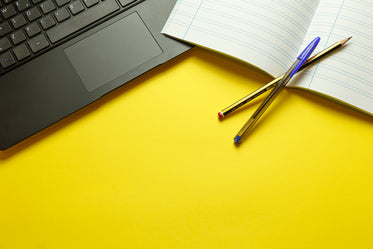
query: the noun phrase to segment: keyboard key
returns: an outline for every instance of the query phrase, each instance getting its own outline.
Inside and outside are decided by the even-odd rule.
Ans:
[[[120,4],[124,7],[136,1],[137,0],[119,0]]]
[[[15,32],[10,35],[10,37],[14,44],[16,45],[26,40],[26,37],[22,30],[19,30]]]
[[[9,22],[4,22],[0,24],[0,36],[3,36],[11,32],[12,30],[12,29],[8,23]]]
[[[52,1],[50,0],[48,0],[40,4],[40,7],[43,13],[46,14],[56,9],[56,7]]]
[[[119,9],[119,7],[115,0],[105,0],[98,5],[89,9],[74,17],[62,23],[47,31],[47,34],[50,40],[54,43],[81,29],[98,20],[114,12]]]
[[[25,30],[28,36],[31,37],[32,37],[41,32],[41,30],[37,23],[33,23],[31,24],[25,28]]]
[[[7,6],[1,9],[0,11],[2,15],[5,19],[7,19],[17,14],[17,12],[14,6],[12,5],[7,5]]]
[[[75,15],[79,13],[85,9],[83,5],[80,1],[74,1],[68,6],[72,14]]]
[[[0,39],[0,53],[10,48],[11,47],[11,43],[10,42],[8,39],[9,38],[4,37],[6,38]]]
[[[42,2],[44,0],[31,0],[33,4],[36,4]]]
[[[41,14],[37,7],[35,7],[25,12],[26,15],[29,21],[31,22],[35,20],[41,16]]]
[[[28,42],[28,43],[32,51],[33,52],[35,53],[49,46],[49,43],[46,38],[43,34],[41,34],[33,38],[31,38]]]
[[[18,15],[10,19],[10,21],[15,29],[21,28],[20,27],[25,25],[27,22],[25,18],[24,18],[22,14],[21,14],[19,15]]]
[[[51,15],[47,15],[49,16],[45,16],[44,18],[40,19],[40,23],[44,30],[46,30],[55,25],[56,23]]]
[[[31,54],[31,53],[27,47],[26,44],[22,44],[18,46],[13,49],[13,51],[15,55],[18,60],[19,61],[20,61],[30,56]]]
[[[1,66],[5,69],[11,66],[16,63],[16,61],[14,57],[11,53],[12,52],[8,51],[2,54],[0,54],[0,62]]]
[[[58,10],[54,13],[54,14],[58,22],[61,22],[69,18],[70,16],[70,15],[66,8],[62,8]]]
[[[15,2],[16,8],[17,6],[18,11],[20,11],[20,12],[26,9],[31,7],[31,2],[30,4],[29,0],[19,0]]]
[[[57,5],[60,7],[70,2],[70,0],[56,0]]]
[[[88,8],[98,3],[100,1],[98,0],[83,0],[83,1]]]

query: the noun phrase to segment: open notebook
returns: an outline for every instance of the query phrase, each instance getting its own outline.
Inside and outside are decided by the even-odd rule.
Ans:
[[[300,51],[313,39],[317,36],[321,36],[321,41],[315,53],[344,38],[353,37],[347,46],[305,71],[288,85],[312,90],[354,107],[373,116],[373,14],[373,1],[351,0],[332,1],[328,0],[185,0],[179,0],[169,18],[162,32],[173,37],[226,54],[253,65],[263,70],[273,76],[278,76],[286,71],[293,62]]]

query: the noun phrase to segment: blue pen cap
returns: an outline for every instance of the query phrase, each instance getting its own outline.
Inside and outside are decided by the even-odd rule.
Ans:
[[[320,40],[320,37],[316,37],[302,52],[297,58],[299,61],[299,62],[290,75],[291,78],[299,69],[307,60],[314,50],[318,44]]]

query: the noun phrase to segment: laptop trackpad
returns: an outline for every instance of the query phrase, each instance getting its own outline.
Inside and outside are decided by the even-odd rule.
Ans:
[[[137,13],[135,12],[95,33],[84,39],[65,49],[66,54],[88,91],[92,91],[124,74],[142,64],[152,58],[162,53],[161,49]]]

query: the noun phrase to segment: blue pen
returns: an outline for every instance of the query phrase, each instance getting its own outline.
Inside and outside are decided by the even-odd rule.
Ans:
[[[242,138],[246,136],[252,129],[256,122],[266,110],[268,107],[278,95],[280,92],[286,85],[292,77],[300,68],[304,64],[318,44],[321,38],[317,37],[303,50],[303,51],[297,58],[297,59],[290,68],[284,75],[280,82],[278,84],[272,91],[250,118],[241,129],[234,138],[234,141],[237,145],[241,143]]]

